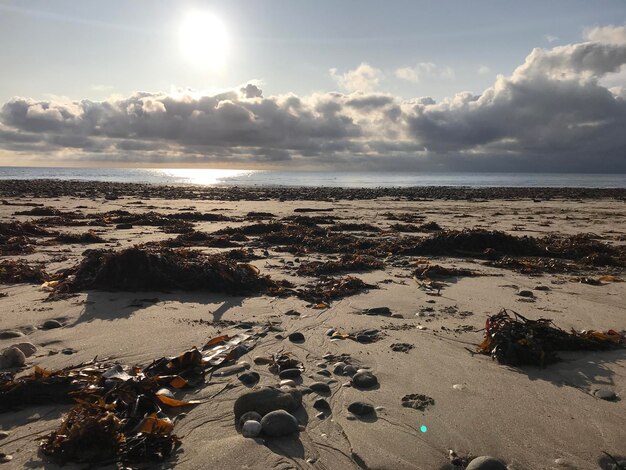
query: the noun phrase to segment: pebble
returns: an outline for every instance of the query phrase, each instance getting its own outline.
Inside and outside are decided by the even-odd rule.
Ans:
[[[321,410],[329,410],[330,406],[328,402],[324,399],[323,398],[319,398],[313,403],[313,407],[316,409]]]
[[[358,416],[362,416],[374,413],[375,411],[374,407],[368,403],[358,402],[354,402],[348,406],[348,411]]]
[[[542,291],[550,291],[550,287],[548,286],[543,285],[539,285],[535,287],[535,290]]]
[[[260,375],[256,372],[252,371],[253,372],[247,372],[240,375],[239,375],[238,379],[243,383],[247,385],[253,385],[257,383],[260,379]]]
[[[24,354],[26,358],[30,357],[31,356],[37,351],[37,347],[33,344],[29,342],[21,342],[23,343],[18,343],[11,346],[15,347],[21,350]]]
[[[344,362],[338,362],[333,365],[333,371],[334,373],[339,375],[343,374],[343,370],[347,364]]]
[[[233,365],[221,368],[219,371],[215,372],[215,376],[221,377],[228,376],[236,374],[238,374],[248,369],[244,366],[239,364],[235,364]]]
[[[260,423],[262,418],[262,417],[259,413],[252,411],[244,413],[240,418],[239,421],[239,426],[241,427],[248,421],[255,421]]]
[[[269,364],[273,362],[272,358],[268,357],[259,356],[255,356],[253,360],[253,362],[257,365],[264,365]]]
[[[378,384],[377,376],[368,371],[360,372],[355,374],[352,378],[351,382],[353,386],[357,388],[364,389],[373,387]]]
[[[63,326],[59,321],[55,320],[46,320],[40,327],[40,329],[45,330],[60,328]]]
[[[284,386],[291,387],[295,387],[297,386],[296,382],[290,379],[284,379],[286,380],[281,380],[279,385],[282,387]]]
[[[14,330],[7,330],[0,332],[0,339],[9,339],[26,336],[25,335],[25,334],[20,331]]]
[[[300,377],[302,372],[301,369],[295,368],[289,368],[291,369],[286,369],[280,372],[279,374],[279,378],[282,379],[294,379]]]
[[[6,431],[0,431],[0,440],[7,438],[9,435],[10,434]]]
[[[470,462],[466,468],[466,470],[507,470],[507,466],[499,460],[493,457],[487,456],[481,456],[475,458]]]
[[[156,395],[166,396],[167,397],[173,399],[175,399],[173,392],[170,389],[166,388],[160,388],[156,393]]]
[[[318,368],[322,368],[323,369],[327,368],[327,364],[323,362],[319,362],[321,363],[317,363],[316,365]]]
[[[26,356],[21,350],[16,347],[11,347],[4,349],[0,355],[0,369],[5,369],[19,367],[24,365],[26,361]]]
[[[263,433],[271,437],[278,437],[291,435],[299,432],[298,422],[294,416],[284,410],[277,410],[268,413],[262,418],[261,423]]]
[[[295,333],[291,333],[288,337],[288,339],[292,342],[300,343],[305,341],[305,338],[303,334],[299,332],[293,332]]]
[[[464,384],[454,384],[452,387],[454,390],[463,391],[467,388],[466,387]]]
[[[357,373],[357,369],[353,365],[347,364],[343,369],[343,375],[350,376],[352,376],[356,374]]]
[[[69,355],[75,354],[78,351],[72,348],[64,348],[61,352],[62,354]]]
[[[302,402],[302,394],[296,389],[283,390],[267,387],[257,390],[249,391],[244,393],[238,397],[234,404],[234,412],[236,419],[245,413],[250,411],[254,411],[262,415],[280,409],[288,411],[293,411],[300,407]]]
[[[316,414],[316,417],[319,419],[325,419],[326,415],[324,412],[320,412]]]
[[[353,421],[357,419],[356,416],[352,415],[349,415],[345,418],[348,420],[349,420]]]
[[[245,421],[242,427],[242,433],[243,437],[250,438],[255,438],[261,433],[262,427],[261,423],[257,421],[253,420]]]
[[[392,318],[401,319],[405,317],[401,314],[399,313],[394,313],[391,316]]]
[[[594,391],[594,395],[598,398],[608,401],[613,401],[617,399],[617,397],[616,393],[608,389],[598,389]]]
[[[9,462],[13,460],[13,456],[11,455],[0,452],[0,463],[5,463]]]
[[[330,353],[326,354],[322,357],[322,358],[326,360],[330,360],[334,358],[334,355]]]
[[[326,332],[325,334],[328,336],[332,336],[335,332],[336,330],[333,328],[329,328]]]
[[[528,290],[522,290],[518,292],[518,296],[529,298],[535,297],[532,291]]]
[[[367,315],[375,315],[388,316],[392,313],[390,308],[388,307],[374,307],[366,310],[365,313]]]
[[[319,394],[328,394],[332,391],[331,390],[329,385],[323,382],[312,382],[308,387],[313,391]]]

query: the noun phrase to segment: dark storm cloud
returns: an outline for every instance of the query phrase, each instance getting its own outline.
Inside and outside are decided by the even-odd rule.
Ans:
[[[603,86],[605,76],[619,77],[626,60],[626,35],[623,27],[604,27],[587,31],[588,42],[532,51],[510,77],[499,76],[492,86],[479,95],[464,92],[438,102],[427,96],[408,100],[377,92],[319,93],[301,98],[292,94],[264,97],[260,88],[253,83],[219,94],[138,92],[126,98],[101,101],[44,101],[15,97],[0,108],[0,148],[10,151],[73,158],[129,160],[141,162],[211,162],[284,166],[305,164],[339,168],[497,170],[626,171],[626,105],[624,88]]]

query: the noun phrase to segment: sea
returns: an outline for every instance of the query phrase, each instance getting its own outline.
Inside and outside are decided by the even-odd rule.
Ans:
[[[45,179],[158,184],[177,185],[238,186],[256,186],[260,187],[279,186],[336,187],[348,187],[355,188],[435,186],[472,187],[576,187],[599,188],[626,188],[626,174],[505,173],[417,172],[323,172],[221,169],[105,168],[0,167],[0,180],[13,179],[39,180]]]

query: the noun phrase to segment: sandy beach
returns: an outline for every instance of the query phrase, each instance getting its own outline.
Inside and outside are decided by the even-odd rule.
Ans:
[[[620,190],[410,188],[377,190],[154,187],[147,185],[25,181],[0,183],[0,220],[3,224],[32,222],[46,234],[3,235],[1,263],[20,259],[46,273],[30,282],[3,282],[0,288],[0,349],[25,341],[37,347],[23,365],[7,369],[19,377],[29,375],[35,366],[53,371],[97,358],[109,364],[146,366],[159,357],[176,356],[221,335],[248,335],[255,340],[253,349],[207,376],[200,385],[173,391],[176,399],[200,401],[175,420],[174,430],[182,446],[158,468],[223,468],[416,469],[463,468],[464,457],[489,455],[501,459],[511,469],[580,469],[615,468],[608,455],[626,460],[626,349],[557,352],[561,361],[544,365],[505,365],[476,350],[485,337],[485,320],[505,309],[530,319],[549,318],[563,330],[625,331],[626,325],[626,252],[626,191]],[[205,254],[228,253],[229,259],[253,265],[273,282],[271,289],[243,294],[196,289],[91,289],[68,281],[67,275],[88,256],[86,249],[122,251],[145,243],[152,250],[197,250]],[[234,404],[238,397],[260,387],[279,387],[281,379],[262,359],[288,353],[303,369],[295,387],[302,392],[302,404],[294,413],[301,432],[285,437],[244,438],[235,426]],[[17,405],[0,413],[0,429],[9,433],[0,443],[0,451],[13,459],[3,465],[13,468],[57,468],[55,461],[39,451],[39,441],[57,429],[72,404]],[[338,297],[315,288],[322,279],[348,276],[362,280],[355,292]],[[370,371],[378,385],[362,389],[351,384],[351,374],[335,373],[337,361]],[[475,247],[457,238],[458,233],[505,234],[503,246],[491,246],[490,235]],[[570,247],[565,251],[505,251],[509,239],[525,247],[528,240],[541,240],[536,246]],[[373,405],[374,412],[360,418],[347,410],[354,401]],[[69,286],[62,296],[41,287],[48,277]],[[321,395],[306,388],[313,382],[326,382],[331,392]],[[431,249],[421,241],[452,233],[452,237]],[[259,380],[246,386],[238,377],[249,372],[259,373]],[[102,240],[59,236],[88,233]],[[59,322],[59,328],[41,328],[49,319]],[[373,330],[371,341],[359,341],[366,330]],[[304,340],[289,340],[292,333],[302,333]],[[64,468],[87,468],[70,462]],[[455,466],[450,450],[460,458]]]

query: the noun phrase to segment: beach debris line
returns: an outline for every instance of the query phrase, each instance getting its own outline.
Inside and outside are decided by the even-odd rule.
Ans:
[[[514,366],[529,365],[542,366],[559,361],[558,351],[573,350],[606,350],[624,347],[626,343],[626,335],[613,330],[603,332],[591,330],[575,331],[568,332],[556,326],[550,319],[540,318],[536,320],[531,320],[515,312],[504,309],[497,314],[487,317],[485,331],[485,337],[478,347],[478,352],[490,356],[501,364]]]
[[[0,412],[8,412],[31,405],[62,403],[74,403],[73,407],[64,417],[58,429],[45,436],[40,445],[42,452],[62,464],[67,462],[86,463],[123,463],[159,461],[167,459],[181,446],[181,440],[173,433],[177,415],[182,410],[201,402],[177,400],[171,390],[195,387],[203,384],[205,375],[231,363],[255,347],[257,335],[238,334],[234,336],[224,335],[211,339],[201,349],[193,348],[175,357],[162,357],[145,367],[120,365],[96,360],[54,371],[36,367],[30,375],[17,378],[11,373],[0,376]]]
[[[30,264],[24,260],[9,259],[0,261],[0,283],[6,284],[27,283],[33,283],[38,284],[43,282],[48,279],[48,275],[40,265],[36,265]]]

